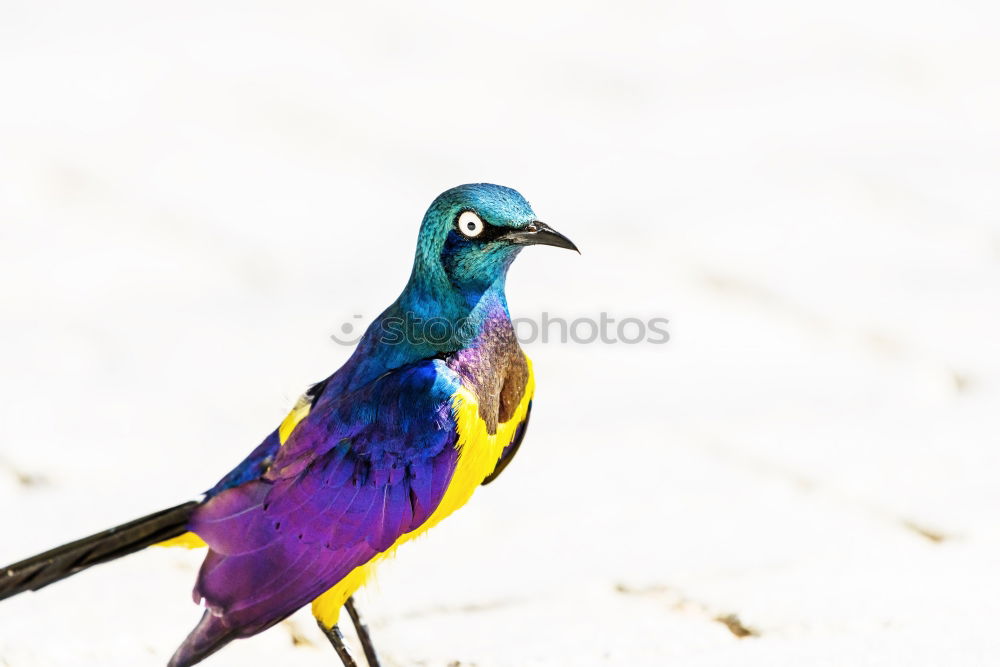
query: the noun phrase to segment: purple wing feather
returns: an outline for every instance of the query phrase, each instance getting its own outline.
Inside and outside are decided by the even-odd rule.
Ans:
[[[204,598],[208,611],[171,661],[172,667],[194,664],[234,638],[252,635],[278,622],[335,585],[354,568],[391,547],[399,537],[420,527],[441,501],[457,462],[457,436],[450,408],[451,397],[460,380],[441,361],[425,361],[403,367],[342,398],[318,404],[276,454],[272,465],[261,478],[221,491],[196,510],[189,527],[210,545],[195,588],[195,600]]]

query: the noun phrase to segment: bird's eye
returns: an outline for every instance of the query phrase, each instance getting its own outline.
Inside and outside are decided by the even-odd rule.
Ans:
[[[466,211],[461,213],[457,221],[457,226],[460,232],[467,238],[474,238],[478,236],[483,232],[485,225],[483,221],[472,211]]]

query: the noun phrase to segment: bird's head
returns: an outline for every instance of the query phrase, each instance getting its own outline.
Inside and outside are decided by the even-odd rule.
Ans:
[[[438,196],[425,214],[419,235],[413,279],[439,283],[438,288],[455,290],[474,300],[491,286],[502,282],[511,263],[524,246],[540,244],[576,250],[576,246],[566,237],[537,220],[529,203],[514,189],[492,184],[468,184],[453,188]]]

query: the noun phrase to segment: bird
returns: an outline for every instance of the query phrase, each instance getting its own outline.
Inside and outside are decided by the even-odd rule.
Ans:
[[[579,251],[573,242],[537,218],[529,202],[513,188],[479,182],[450,188],[433,201],[421,221],[411,275],[399,297],[368,326],[348,360],[327,378],[308,387],[284,420],[241,462],[198,498],[70,543],[0,569],[0,599],[41,588],[90,567],[155,545],[207,547],[192,596],[206,611],[169,661],[169,667],[187,667],[200,662],[234,640],[258,634],[307,605],[345,667],[357,665],[338,626],[342,608],[348,610],[369,665],[378,666],[378,654],[352,595],[367,581],[377,563],[466,504],[477,488],[491,482],[504,471],[521,447],[532,410],[535,382],[532,365],[516,338],[505,294],[507,271],[522,249],[535,244]]]

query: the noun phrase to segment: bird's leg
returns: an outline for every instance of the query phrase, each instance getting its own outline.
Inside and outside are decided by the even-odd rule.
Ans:
[[[381,667],[370,636],[368,628],[357,609],[351,596],[346,601],[345,606],[351,618],[362,646],[369,667]]]
[[[317,619],[317,623],[330,642],[333,646],[342,662],[344,667],[357,667],[357,664],[346,645],[342,634],[336,624],[330,628],[326,628],[322,622]]]

